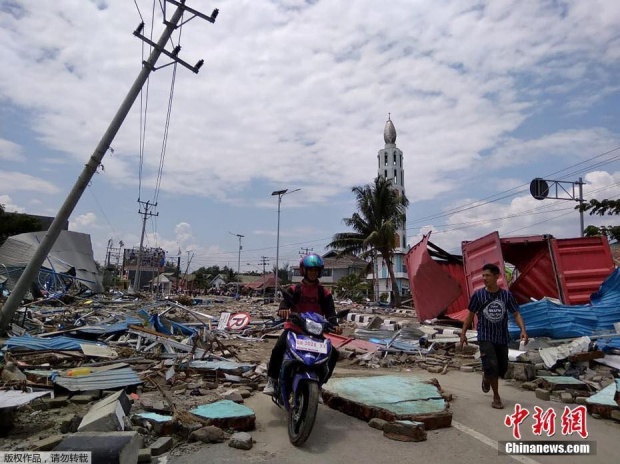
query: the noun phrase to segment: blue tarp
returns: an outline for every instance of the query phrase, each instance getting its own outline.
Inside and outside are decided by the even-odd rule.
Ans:
[[[557,304],[545,299],[519,306],[519,310],[524,320],[529,337],[548,337],[557,339],[596,335],[603,332],[614,330],[613,324],[620,321],[620,270],[616,269],[601,285],[598,291],[591,295],[591,304],[570,306],[570,305]],[[511,338],[519,338],[520,330],[513,320],[509,318],[509,330]]]
[[[164,317],[161,317],[156,314],[151,315],[145,310],[143,309],[137,312],[144,320],[148,320],[149,324],[158,332],[168,335],[185,335],[189,336],[196,335],[199,331],[190,327],[170,320]]]
[[[620,334],[619,336],[607,338],[599,338],[597,341],[597,347],[605,352],[609,352],[613,349],[620,350]]]
[[[102,346],[106,346],[100,343],[68,337],[60,336],[45,338],[35,337],[25,335],[27,336],[22,336],[10,337],[5,343],[5,347],[9,350],[21,349],[34,351],[55,350],[81,350],[80,344],[93,344]]]

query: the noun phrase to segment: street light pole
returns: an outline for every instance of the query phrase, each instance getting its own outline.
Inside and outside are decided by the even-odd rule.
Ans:
[[[302,189],[298,188],[289,192],[287,188],[282,190],[272,192],[271,196],[278,196],[277,224],[277,238],[276,255],[275,278],[275,283],[274,300],[278,300],[278,282],[279,260],[279,244],[280,222],[281,200],[284,195],[293,193]]]
[[[244,235],[239,234],[235,234],[231,232],[228,232],[232,235],[234,235],[238,237],[239,242],[238,255],[237,282],[237,286],[236,292],[238,297],[239,295],[239,289],[240,269],[240,256],[242,248],[241,241],[242,238],[244,238]]]

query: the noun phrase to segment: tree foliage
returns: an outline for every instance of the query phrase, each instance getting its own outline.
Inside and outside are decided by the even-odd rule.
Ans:
[[[365,258],[379,253],[386,264],[391,279],[395,306],[400,306],[400,296],[395,276],[393,259],[395,248],[399,246],[396,233],[399,228],[404,225],[406,218],[406,208],[409,202],[405,195],[400,195],[390,180],[378,175],[372,184],[353,187],[352,192],[356,196],[357,210],[350,218],[342,219],[345,225],[352,228],[354,232],[347,232],[335,234],[331,243],[326,246],[343,254],[350,254]]]
[[[603,216],[607,215],[611,216],[620,214],[620,200],[616,200],[602,199],[604,200],[591,199],[590,201],[576,207],[582,212],[588,211],[590,216],[595,215]],[[599,236],[604,236],[609,239],[617,241],[620,240],[620,226],[609,225],[607,226],[600,226],[588,225],[584,230],[584,235],[588,237]]]
[[[4,205],[0,205],[0,246],[4,243],[8,237],[24,233],[40,231],[42,230],[42,223],[37,219],[29,215],[14,213],[6,213]]]
[[[343,299],[349,298],[357,303],[363,303],[366,297],[366,294],[368,290],[368,282],[357,274],[350,274],[338,280],[337,291],[338,298]]]

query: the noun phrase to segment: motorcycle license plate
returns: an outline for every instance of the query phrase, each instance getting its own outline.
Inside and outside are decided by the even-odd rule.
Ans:
[[[308,351],[318,353],[327,354],[327,342],[319,342],[311,340],[305,339],[297,339],[296,344],[296,349],[301,350]]]

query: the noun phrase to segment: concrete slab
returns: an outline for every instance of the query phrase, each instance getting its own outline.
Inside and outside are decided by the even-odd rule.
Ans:
[[[172,437],[159,437],[154,443],[150,445],[150,452],[152,456],[158,456],[163,454],[173,448],[174,442]]]
[[[178,429],[176,420],[174,420],[173,416],[167,415],[163,415],[156,413],[149,412],[145,413],[140,413],[132,416],[132,422],[145,426],[149,426],[156,435],[167,436],[174,434]]]
[[[616,384],[611,384],[596,394],[586,399],[588,412],[591,414],[598,414],[602,417],[607,418],[612,418],[612,411],[616,411],[620,410],[620,405],[619,407],[614,398],[616,391]]]
[[[367,421],[373,418],[379,418],[387,421],[408,420],[423,422],[426,430],[431,430],[451,426],[452,414],[449,410],[449,405],[442,396],[437,386],[431,382],[412,376],[403,377],[391,375],[381,376],[345,378],[332,378],[323,388],[323,399],[325,404],[332,408]]]
[[[122,407],[119,401],[118,401],[100,406],[95,405],[83,418],[78,428],[78,432],[105,432],[120,431],[124,430],[124,419],[125,415]]]
[[[142,439],[137,432],[110,432],[106,433],[92,432],[73,434],[67,437],[53,450],[56,451],[92,451],[92,459],[91,464],[137,464],[139,452],[142,446]]]
[[[426,431],[423,423],[419,422],[405,420],[403,421],[388,422],[383,428],[384,436],[393,440],[409,442],[425,441],[427,437]]]
[[[119,391],[114,393],[107,396],[93,406],[95,408],[101,407],[117,401],[120,403],[123,410],[126,415],[130,412],[132,405],[131,401],[123,389]]]
[[[584,382],[578,379],[572,377],[564,376],[538,376],[542,381],[542,388],[543,388],[549,391],[562,390],[568,389],[579,390],[588,390],[588,385]]]
[[[245,406],[229,400],[223,400],[213,403],[199,406],[189,412],[206,420],[207,425],[212,425],[224,429],[230,428],[240,431],[249,431],[255,428],[256,417],[253,410]]]
[[[53,449],[65,439],[64,435],[54,435],[38,441],[32,444],[32,451],[50,451]]]

